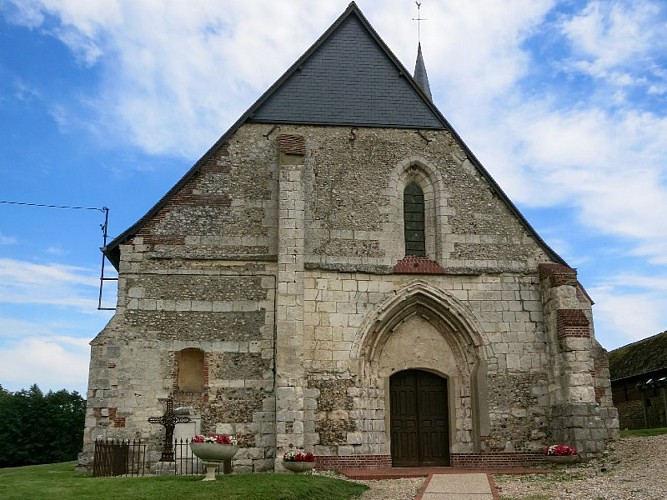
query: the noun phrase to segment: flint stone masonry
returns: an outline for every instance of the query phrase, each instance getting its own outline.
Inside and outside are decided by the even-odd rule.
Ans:
[[[352,433],[356,430],[356,424],[350,417],[350,411],[354,409],[353,397],[349,394],[349,389],[354,386],[354,382],[348,379],[326,378],[321,379],[317,377],[331,377],[331,374],[312,374],[307,382],[312,394],[316,394],[314,412],[315,423],[314,430],[318,437],[318,443],[314,443],[316,450],[320,447],[344,445],[360,445],[362,440],[361,435]]]
[[[215,340],[228,342],[253,341],[261,340],[266,314],[264,310],[245,312],[183,311],[168,311],[153,310],[149,311],[128,311],[126,317],[128,325],[141,332],[138,336],[160,340],[197,341],[210,341]]]
[[[161,300],[186,300],[214,302],[219,301],[252,301],[266,299],[267,291],[261,287],[262,276],[256,276],[241,277],[233,276],[183,275],[179,276],[160,275],[162,276],[152,276],[145,280],[141,280],[129,278],[127,284],[129,297],[146,298]]]
[[[545,245],[447,127],[428,130],[244,122],[225,137],[151,214],[117,242],[119,276],[117,314],[92,342],[83,462],[90,468],[96,438],[140,438],[149,442],[149,455],[157,461],[162,434],[146,419],[162,413],[166,397],[188,411],[196,431],[236,433],[243,447],[235,461],[236,471],[282,470],[281,456],[292,445],[316,452],[320,468],[390,466],[396,451],[391,438],[399,431],[392,420],[392,375],[402,371],[427,372],[446,380],[447,402],[439,401],[447,416],[442,432],[449,439],[444,458],[452,465],[534,464],[543,446],[557,442],[577,446],[585,459],[602,453],[608,441],[618,438],[618,418],[611,402],[606,352],[595,340],[590,300],[573,270]],[[405,255],[403,191],[410,183],[417,183],[424,199],[424,256]]]
[[[360,457],[359,463],[383,463],[390,454],[389,376],[404,369],[424,369],[448,378],[450,451],[460,464],[486,459],[465,460],[465,453],[533,453],[557,439],[579,446],[585,456],[598,454],[616,434],[604,368],[604,351],[596,347],[591,328],[590,304],[572,269],[549,261],[544,251],[496,196],[460,154],[447,131],[430,131],[428,147],[412,130],[358,129],[352,141],[347,128],[282,126],[277,138],[265,138],[271,127],[245,124],[213,160],[184,189],[191,193],[215,192],[215,182],[231,181],[206,202],[205,196],[176,198],[123,248],[118,313],[93,344],[87,436],[154,435],[143,421],[148,401],[175,395],[191,407],[203,430],[228,429],[241,434],[248,447],[246,468],[265,471],[267,458],[279,457],[290,445],[307,447],[321,456]],[[430,231],[426,261],[436,272],[408,273],[398,265],[409,265],[402,252],[402,189],[395,179],[422,181],[427,214],[439,229]],[[192,346],[207,352],[207,381],[202,393],[188,393],[172,388],[174,356],[170,354]],[[248,246],[255,253],[257,237],[273,234],[277,262],[231,264],[245,252],[240,238],[226,256],[224,243],[234,230],[217,226],[224,223],[247,224]],[[270,191],[248,189],[242,167],[252,163],[257,179],[265,179]],[[263,215],[246,220],[250,206]],[[247,205],[234,212],[235,200],[243,200]],[[101,414],[115,407],[114,420]],[[215,245],[215,255],[202,257]],[[189,219],[209,218],[193,225]],[[133,359],[142,359],[140,372]],[[155,239],[167,235],[184,238]]]

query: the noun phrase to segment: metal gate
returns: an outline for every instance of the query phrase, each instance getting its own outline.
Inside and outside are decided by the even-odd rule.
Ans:
[[[112,476],[143,476],[146,472],[146,445],[136,440],[112,440],[108,441],[102,440],[96,440],[95,445],[93,471],[93,477]]]

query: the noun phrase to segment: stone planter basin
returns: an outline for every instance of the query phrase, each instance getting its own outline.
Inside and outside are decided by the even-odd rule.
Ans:
[[[218,466],[226,460],[230,460],[237,452],[239,448],[237,445],[230,445],[214,443],[197,443],[191,442],[190,445],[192,451],[204,464],[206,471],[204,481],[216,480],[215,474]]]
[[[239,448],[237,445],[229,445],[214,443],[197,443],[191,442],[190,446],[194,454],[201,460],[205,462],[221,462],[234,456],[237,452]]]

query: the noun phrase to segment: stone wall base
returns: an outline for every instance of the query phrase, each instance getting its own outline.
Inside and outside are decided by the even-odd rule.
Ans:
[[[619,439],[619,430],[618,411],[613,407],[601,407],[597,404],[581,403],[556,406],[552,408],[552,434],[553,444],[564,444],[577,447],[580,456],[586,459],[598,456],[604,452],[608,442]]]

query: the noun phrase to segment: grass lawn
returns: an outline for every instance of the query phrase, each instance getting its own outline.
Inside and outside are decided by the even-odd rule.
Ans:
[[[116,499],[120,500],[147,499],[163,500],[176,499],[186,499],[191,500],[217,498],[252,500],[290,500],[294,499],[341,500],[359,497],[366,490],[366,486],[324,476],[312,475],[262,473],[221,476],[215,481],[203,482],[201,476],[172,476],[129,478],[95,478],[74,472],[75,461],[64,463],[0,469],[0,497],[4,500],[17,499],[82,499]]]
[[[652,436],[659,435],[667,433],[667,428],[651,428],[647,429],[621,430],[621,437],[644,436]]]

